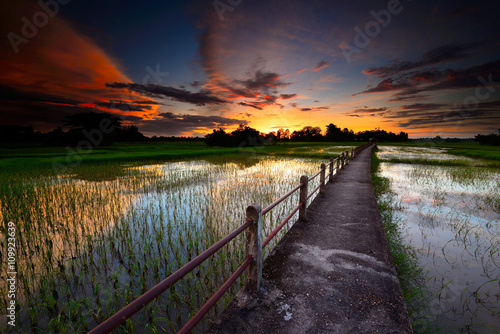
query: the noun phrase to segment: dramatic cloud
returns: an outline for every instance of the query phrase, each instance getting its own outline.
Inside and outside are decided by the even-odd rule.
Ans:
[[[217,116],[210,116],[182,114],[177,115],[171,112],[161,113],[158,115],[166,119],[183,123],[196,124],[203,127],[207,127],[228,126],[238,124],[247,124],[247,122],[243,120],[239,120]]]
[[[284,100],[296,98],[294,97],[297,97],[297,94],[280,94],[280,98]]]
[[[245,89],[252,91],[258,91],[264,94],[269,95],[273,93],[276,93],[278,88],[283,88],[289,85],[291,83],[287,83],[280,80],[280,74],[273,72],[265,72],[260,70],[256,70],[252,78],[245,80],[238,80],[235,82],[242,84]]]
[[[108,102],[100,102],[96,104],[97,106],[104,107],[110,109],[114,109],[124,111],[138,111],[140,112],[150,110],[152,109],[152,107],[148,105],[143,104],[145,103],[137,104],[127,103],[123,101],[110,101]]]
[[[385,113],[388,109],[387,107],[375,108],[369,108],[365,106],[365,108],[362,108],[356,109],[350,112],[344,113],[343,114],[350,117],[357,117],[372,116],[381,115]]]
[[[411,110],[433,110],[445,107],[447,106],[447,104],[437,103],[416,103],[414,104],[408,105],[404,105],[403,104],[402,109]]]
[[[251,107],[259,110],[262,110],[263,108],[256,105],[255,105],[248,103],[241,102],[237,104],[239,104],[239,105]]]
[[[475,126],[479,128],[496,128],[496,124],[500,124],[500,101],[492,101],[479,104],[477,108],[469,109],[462,105],[458,104],[424,103],[418,103],[410,105],[404,105],[401,110],[395,110],[383,114],[384,118],[398,121],[397,125],[406,128],[424,128],[440,126],[448,127],[469,126]]]
[[[352,113],[374,113],[386,111],[388,109],[385,107],[381,107],[383,108],[371,108],[357,109],[352,111]]]
[[[500,81],[494,81],[494,79],[500,78],[500,60],[494,61],[471,67],[464,70],[455,70],[449,69],[441,72],[440,80],[430,85],[418,85],[407,88],[396,95],[403,95],[401,96],[419,94],[423,92],[427,92],[448,89],[452,89],[475,88],[481,85],[492,86],[500,86]]]
[[[372,93],[377,93],[391,91],[400,91],[395,94],[395,97],[403,97],[408,98],[413,95],[423,95],[420,93],[449,89],[453,89],[474,88],[485,83],[489,86],[500,86],[500,81],[494,81],[493,78],[500,78],[500,60],[485,63],[465,69],[452,69],[440,70],[436,69],[419,71],[414,71],[407,73],[402,73],[391,78],[384,79],[374,87],[370,87],[363,91],[353,95],[353,96],[361,94]]]
[[[160,98],[161,97],[169,98],[176,101],[190,103],[199,106],[203,106],[209,104],[216,104],[227,103],[227,101],[219,99],[219,98],[213,95],[209,91],[205,90],[195,93],[182,89],[151,84],[124,83],[120,82],[115,82],[113,83],[106,83],[106,87],[121,89],[127,89],[130,91],[136,92],[147,96]]]
[[[17,54],[6,38],[2,39],[0,47],[0,99],[4,101],[0,105],[0,123],[32,125],[38,130],[46,131],[62,125],[62,118],[73,113],[93,111],[102,112],[108,102],[118,100],[135,105],[135,109],[143,109],[142,113],[155,114],[157,107],[156,102],[142,97],[136,93],[124,94],[105,87],[105,82],[131,81],[121,70],[119,64],[94,42],[74,29],[71,25],[59,15],[51,18],[49,24],[38,30],[35,38],[30,38],[28,42],[19,44]],[[40,9],[36,2],[20,0],[8,5],[8,13],[0,22],[1,31],[21,34],[22,21],[19,19],[24,16],[30,17]],[[116,109],[122,116],[121,109]]]
[[[65,117],[75,113],[88,112],[102,112],[102,110],[90,107],[62,104],[57,104],[34,101],[23,101],[3,100],[0,106],[0,114],[1,120],[0,124],[14,124],[24,126],[32,126],[36,129],[42,131],[49,131],[55,128],[63,125],[63,120]]]
[[[160,113],[158,119],[142,121],[140,124],[140,130],[147,134],[170,135],[174,135],[178,136],[195,131],[204,132],[208,132],[212,129],[220,127],[234,126],[240,124],[249,124],[246,120],[235,119],[218,116],[191,115],[189,114],[175,114],[171,112]]]
[[[427,100],[429,99],[429,95],[415,95],[411,96],[399,96],[395,98],[387,100],[387,102],[399,102],[417,100]]]
[[[23,101],[31,101],[52,103],[59,104],[77,105],[83,102],[76,100],[44,93],[33,91],[26,91],[22,90],[6,85],[0,85],[0,100]]]
[[[387,78],[398,74],[401,72],[436,64],[465,58],[471,56],[471,52],[479,46],[479,43],[469,43],[465,44],[455,44],[445,45],[426,52],[418,61],[399,61],[387,66],[375,67],[371,67],[363,71],[365,74],[377,76],[381,78]]]

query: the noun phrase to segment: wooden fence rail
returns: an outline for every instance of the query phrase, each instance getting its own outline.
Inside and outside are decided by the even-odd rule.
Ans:
[[[253,291],[259,290],[262,282],[262,250],[298,211],[300,220],[307,219],[308,200],[319,190],[320,194],[324,192],[326,177],[326,169],[329,168],[328,182],[333,182],[333,169],[337,173],[343,168],[364,149],[372,144],[371,142],[352,149],[349,156],[349,151],[343,152],[335,158],[331,158],[328,164],[322,163],[319,171],[310,178],[305,175],[301,176],[299,184],[291,190],[262,210],[260,205],[254,204],[247,207],[246,214],[246,222],[159,283],[89,332],[89,334],[99,334],[108,333],[123,323],[182,278],[197,267],[212,255],[242,232],[246,233],[246,259],[219,289],[184,326],[178,333],[189,333],[203,318],[245,270],[247,271],[246,287]],[[270,235],[263,241],[261,236],[262,226],[262,217],[272,209],[298,190],[300,190],[299,203],[280,223]],[[310,193],[308,193],[308,183],[319,175],[320,179],[319,185]]]

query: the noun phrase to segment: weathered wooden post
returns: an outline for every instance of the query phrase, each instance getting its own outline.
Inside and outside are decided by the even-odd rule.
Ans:
[[[337,158],[336,173],[338,173],[340,168],[340,164],[341,156],[339,155],[338,154]]]
[[[304,221],[306,220],[307,216],[307,205],[308,185],[308,176],[304,175],[302,175],[300,179],[300,182],[302,185],[300,189],[300,202],[303,203],[303,204],[299,210],[299,220]]]
[[[262,219],[262,213],[261,206],[257,204],[252,204],[246,208],[246,215],[247,219],[251,219],[253,223],[246,231],[246,247],[247,255],[251,255],[253,257],[253,261],[247,269],[247,287],[252,291],[256,292],[260,289],[262,280],[262,239],[261,235]]]
[[[333,182],[333,176],[334,162],[334,158],[332,158],[334,157],[330,158],[329,171],[329,182]]]
[[[347,165],[350,161],[349,156],[349,152],[350,151],[346,150],[346,163]]]
[[[320,193],[323,193],[324,191],[325,185],[325,181],[326,167],[324,163],[321,164],[320,182]]]
[[[341,168],[345,167],[344,166],[345,161],[344,160],[344,153],[342,153],[341,156]]]

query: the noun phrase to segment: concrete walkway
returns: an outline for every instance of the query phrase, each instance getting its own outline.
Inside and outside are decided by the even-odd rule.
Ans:
[[[363,151],[327,185],[324,195],[318,196],[308,209],[307,222],[297,221],[264,262],[263,277],[263,287],[259,293],[253,294],[243,288],[213,326],[210,333],[242,333],[412,333],[411,327],[399,284],[388,248],[370,178],[370,156],[373,146]]]

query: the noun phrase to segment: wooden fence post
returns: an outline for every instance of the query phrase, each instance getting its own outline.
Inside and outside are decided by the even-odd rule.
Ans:
[[[334,158],[330,158],[329,171],[329,182],[333,182],[333,176],[334,162]]]
[[[350,151],[346,150],[346,163],[347,165],[350,161],[349,156],[349,152]]]
[[[303,204],[299,210],[299,220],[304,221],[306,220],[307,216],[307,206],[308,186],[308,176],[304,175],[302,175],[299,182],[303,184],[301,188],[300,189],[300,200]]]
[[[354,148],[352,148],[351,151],[351,159],[355,158],[354,157]]]
[[[247,269],[247,287],[252,291],[256,292],[260,289],[262,280],[262,239],[261,235],[262,219],[262,213],[261,206],[257,204],[252,204],[246,208],[246,215],[247,219],[251,219],[253,223],[246,231],[246,247],[247,255],[251,255],[253,257],[253,261]]]
[[[341,168],[345,167],[344,166],[345,161],[344,160],[344,154],[342,151],[341,158]]]
[[[324,191],[325,185],[325,181],[326,167],[324,163],[321,164],[320,182],[320,193],[323,193]]]
[[[337,158],[336,173],[338,173],[340,168],[340,164],[341,156],[339,155],[338,154]]]

